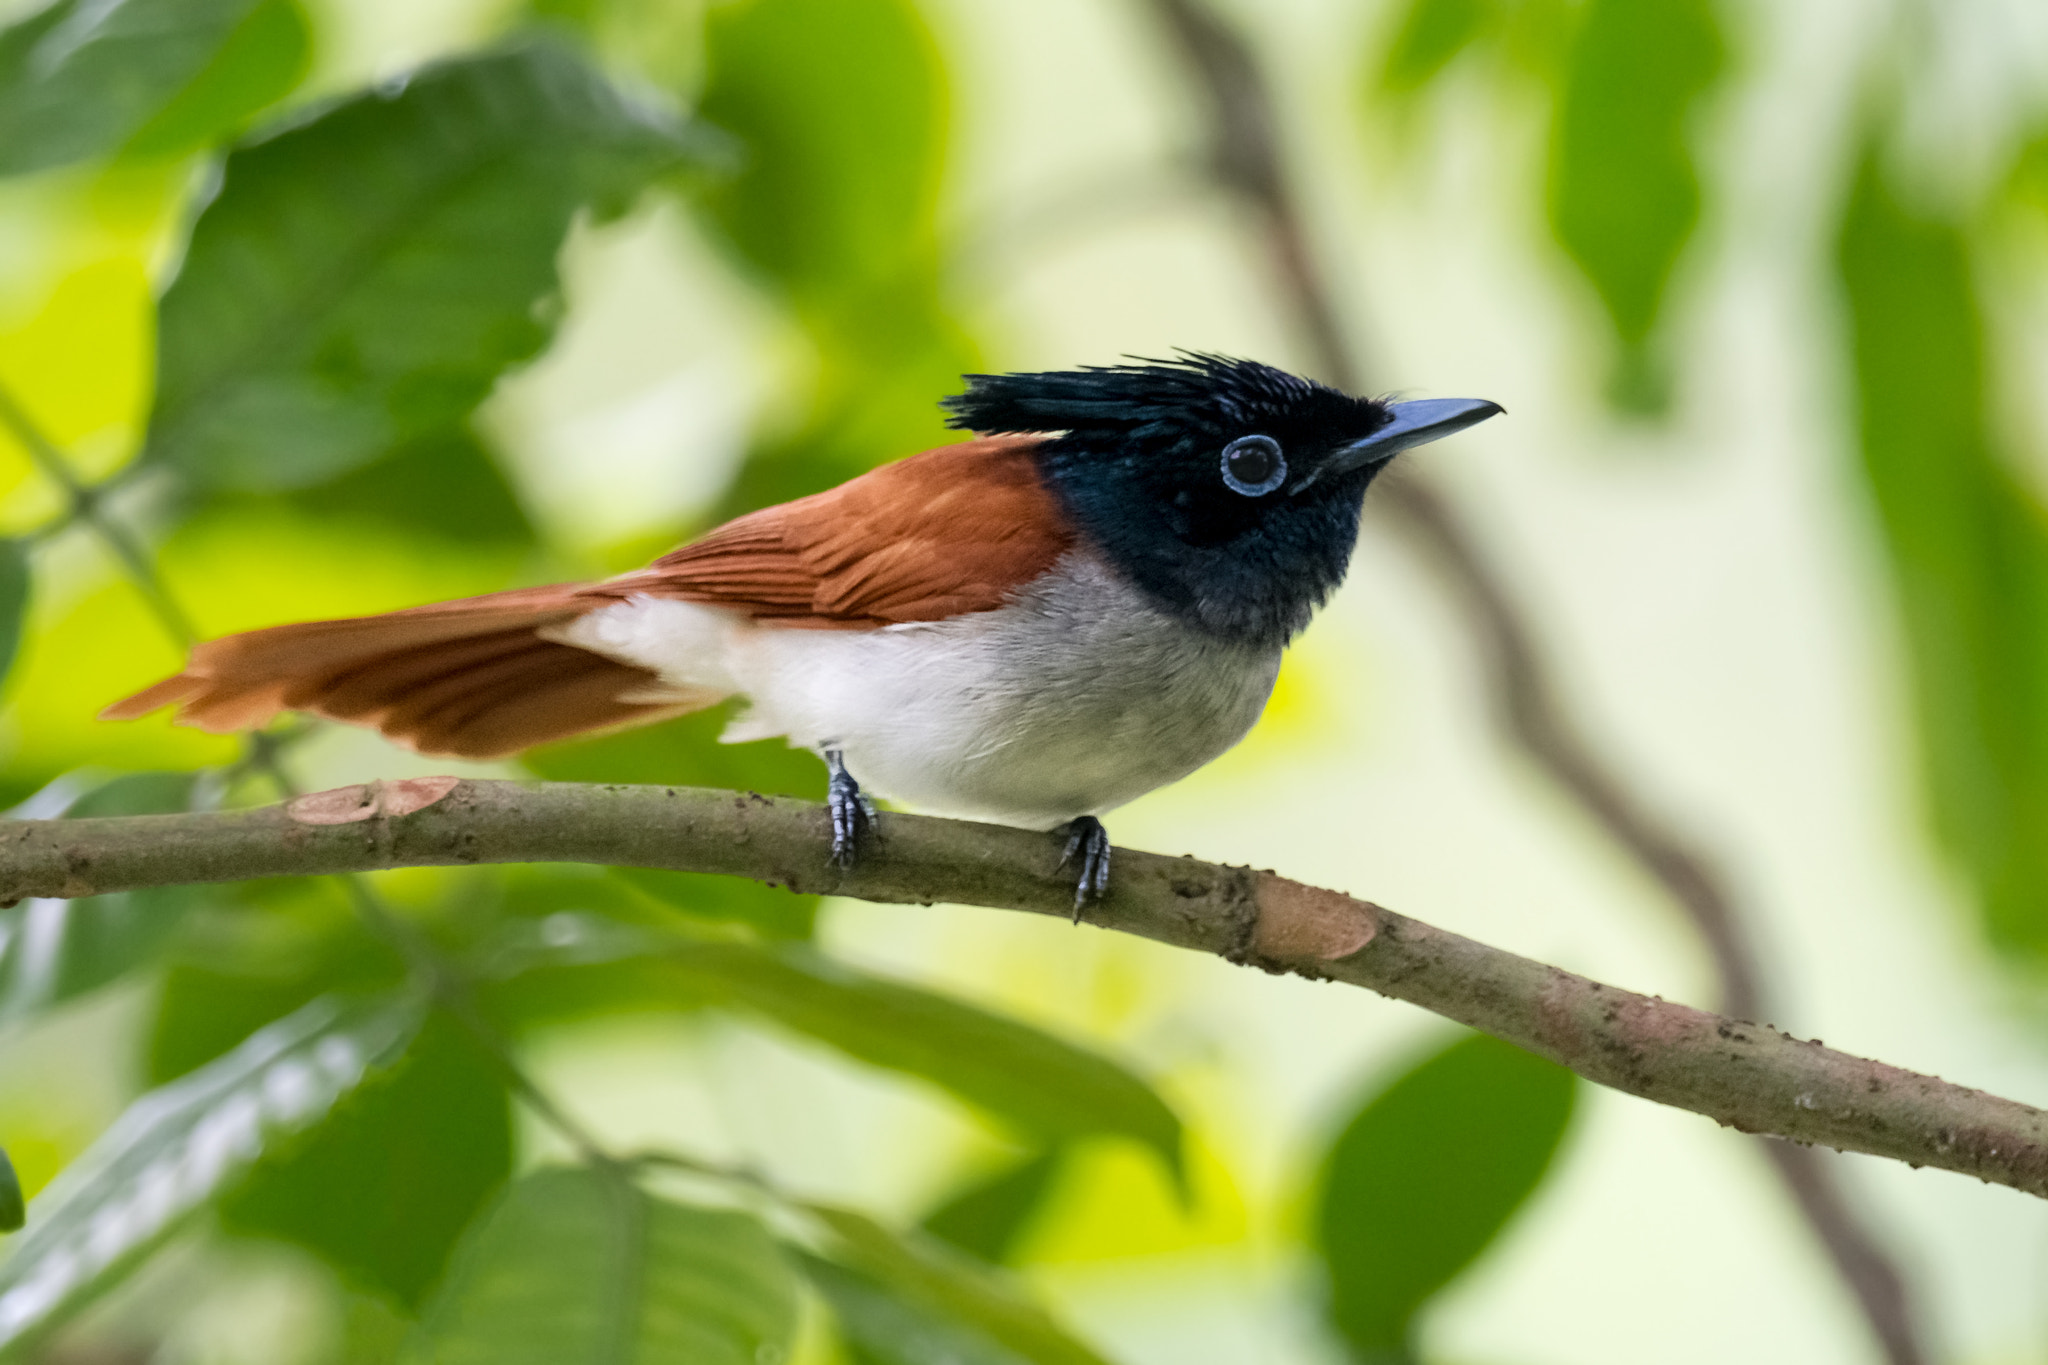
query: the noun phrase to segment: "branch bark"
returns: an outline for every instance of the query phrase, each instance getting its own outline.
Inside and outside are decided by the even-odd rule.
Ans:
[[[1678,904],[1704,939],[1720,979],[1723,1010],[1749,1018],[1766,1014],[1761,974],[1728,877],[1605,760],[1563,700],[1522,605],[1452,502],[1422,470],[1398,466],[1382,479],[1375,497],[1451,592],[1481,648],[1484,673],[1504,735],[1575,802],[1587,817]],[[1329,379],[1352,393],[1363,391],[1364,366],[1334,306],[1287,170],[1271,89],[1244,37],[1202,0],[1148,0],[1154,15],[1176,44],[1186,70],[1207,104],[1206,148],[1211,179],[1254,213],[1284,304]],[[1853,1292],[1890,1365],[1923,1365],[1927,1358],[1903,1274],[1812,1150],[1768,1143],[1764,1149],[1791,1198]]]
[[[1708,1116],[1737,1129],[1946,1169],[2048,1198],[2048,1112],[1793,1038],[1774,1029],[1622,990],[1464,938],[1363,901],[1263,872],[1120,849],[1108,898],[1084,912],[1088,922],[1266,970],[1359,986],[1421,1006],[1558,1062],[1597,1084]],[[959,821],[887,813],[856,869],[842,874],[828,859],[829,821],[823,806],[782,798],[691,788],[470,781],[447,777],[379,783],[312,794],[286,804],[236,812],[0,823],[0,900],[91,895],[154,886],[425,866],[561,861],[747,876],[795,891],[895,903],[962,903],[1065,917],[1072,912],[1071,874],[1061,871],[1057,837]]]

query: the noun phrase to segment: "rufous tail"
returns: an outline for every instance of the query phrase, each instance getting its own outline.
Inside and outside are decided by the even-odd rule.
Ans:
[[[286,709],[369,727],[425,755],[496,759],[548,741],[685,714],[720,701],[721,694],[666,685],[654,672],[548,639],[539,633],[609,603],[571,584],[508,591],[372,616],[284,625],[210,640],[195,647],[184,670],[104,709],[101,719],[128,720],[177,704],[176,721],[219,733],[258,727]]]

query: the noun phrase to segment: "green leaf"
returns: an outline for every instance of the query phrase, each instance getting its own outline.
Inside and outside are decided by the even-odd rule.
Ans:
[[[4,679],[15,660],[28,608],[31,583],[31,570],[27,544],[18,539],[0,538],[0,679]]]
[[[1107,1365],[1103,1358],[1064,1329],[1004,1277],[973,1262],[943,1244],[916,1234],[897,1236],[859,1212],[831,1206],[806,1205],[832,1234],[826,1257],[850,1269],[925,1320],[960,1325],[969,1339],[982,1338],[1031,1365]],[[820,1283],[821,1292],[831,1293],[830,1281]],[[1005,1358],[966,1356],[964,1361]],[[922,1357],[906,1355],[902,1359],[917,1363]]]
[[[1501,19],[1499,0],[1410,0],[1380,67],[1379,89],[1391,95],[1411,95],[1431,85],[1456,58]]]
[[[757,1220],[741,1212],[687,1206],[649,1197],[621,1175],[556,1168],[522,1178],[462,1244],[448,1282],[432,1304],[405,1357],[413,1365],[772,1365],[787,1359],[796,1326],[796,1284],[786,1260]]]
[[[1028,1360],[971,1328],[897,1296],[877,1280],[822,1258],[799,1252],[807,1279],[827,1302],[857,1365],[1028,1365]]]
[[[1021,1023],[924,989],[871,976],[805,946],[712,940],[564,911],[501,937],[484,970],[500,982],[561,964],[607,965],[639,959],[659,963],[675,997],[754,1012],[866,1063],[924,1078],[1044,1141],[1058,1142],[1080,1137],[1121,1136],[1150,1146],[1178,1174],[1181,1130],[1177,1117],[1143,1081],[1113,1061]]]
[[[638,782],[751,790],[823,800],[826,770],[815,756],[776,740],[731,745],[717,742],[735,707],[729,705],[633,731],[544,747],[524,755],[521,762],[537,775],[552,781]],[[640,891],[697,918],[750,924],[768,937],[808,939],[814,930],[819,897],[801,896],[746,880],[623,867],[614,872]]]
[[[707,216],[727,246],[800,304],[817,305],[901,276],[920,254],[930,251],[939,180],[943,117],[940,57],[917,12],[906,0],[752,0],[713,11],[707,32],[708,81],[698,108],[702,117],[739,138],[746,152],[742,170],[713,184],[702,199]]]
[[[1315,1208],[1314,1240],[1328,1279],[1328,1319],[1359,1361],[1412,1360],[1415,1318],[1423,1306],[1481,1254],[1541,1182],[1569,1125],[1577,1083],[1571,1072],[1485,1035],[1470,1035],[1427,1057],[1372,1095],[1342,1129],[1324,1163]]]
[[[175,101],[215,60],[260,0],[61,0],[0,33],[0,176],[43,169],[113,151]]]
[[[1723,39],[1713,0],[1589,0],[1565,63],[1549,163],[1549,213],[1557,239],[1590,280],[1604,304],[1621,351],[1609,397],[1624,410],[1655,414],[1665,406],[1669,393],[1650,342],[1674,267],[1699,218],[1701,193],[1690,142],[1693,120],[1724,69]]]
[[[1875,501],[1909,655],[1923,779],[1936,834],[1974,882],[1988,935],[1999,947],[2038,958],[2048,951],[2048,610],[2048,510],[2009,466],[1987,423],[1986,333],[1967,241],[1957,225],[1909,204],[1889,179],[1873,132],[1861,154],[1835,249],[1847,312],[1863,473]]]
[[[0,910],[0,1022],[20,1020],[103,986],[156,959],[172,939],[187,913],[208,894],[204,887],[164,887],[73,899],[33,898]],[[166,813],[187,810],[197,775],[186,771],[124,774],[80,796],[65,812],[66,818]]]
[[[295,0],[261,0],[227,36],[204,68],[121,147],[124,155],[137,158],[175,156],[207,145],[246,124],[254,115],[281,100],[300,84],[311,64],[312,44],[308,23]]]
[[[26,1222],[25,1204],[21,1184],[14,1165],[4,1149],[0,1149],[0,1232],[12,1233],[22,1229]]]
[[[264,1158],[222,1206],[223,1222],[232,1229],[283,1238],[306,1247],[365,1287],[382,1291],[415,1310],[442,1276],[455,1243],[485,1203],[512,1174],[512,1117],[503,1072],[456,1023],[436,1014],[398,1065],[376,1084],[364,1087],[300,1143],[281,1147]]]
[[[0,1351],[56,1324],[116,1279],[191,1212],[239,1179],[274,1140],[313,1127],[380,1066],[399,1053],[419,1025],[420,1009],[411,997],[386,996],[353,1003],[325,997],[251,1037],[241,1047],[189,1076],[143,1095],[35,1201],[36,1221],[0,1268]]]
[[[921,988],[868,975],[807,948],[705,942],[673,946],[666,955],[674,970],[705,996],[750,1010],[869,1064],[921,1077],[1048,1143],[1090,1136],[1120,1136],[1146,1144],[1178,1175],[1182,1127],[1170,1108],[1139,1077],[1107,1058],[1017,1021]]]
[[[404,535],[480,545],[532,545],[537,539],[535,529],[508,478],[473,432],[462,426],[450,426],[394,446],[387,453],[313,489],[293,489],[281,495],[307,513],[325,518],[346,517],[389,526]],[[256,503],[279,494],[252,496]]]
[[[539,44],[428,68],[395,93],[369,94],[228,158],[220,193],[196,223],[183,266],[161,303],[158,392],[146,452],[206,484],[256,491],[308,487],[368,463],[396,447],[457,428],[507,369],[536,355],[552,333],[557,287],[555,253],[579,208],[618,212],[656,172],[675,165],[688,149],[680,131],[627,102],[581,61],[552,45]]]
[[[816,756],[777,739],[724,746],[717,741],[736,705],[725,705],[652,726],[534,749],[521,756],[523,766],[548,781],[627,783],[713,787],[756,791],[822,802],[826,792],[826,769]]]
[[[816,352],[806,418],[792,429],[786,410],[776,412],[777,436],[753,451],[720,508],[726,515],[817,491],[885,461],[951,440],[934,404],[977,364],[975,350],[943,304],[936,207],[944,160],[945,100],[942,65],[933,41],[910,0],[752,0],[713,11],[707,33],[708,82],[698,112],[736,137],[745,154],[740,171],[703,186],[697,201],[714,238],[723,241],[808,333]]]
[[[958,1190],[922,1219],[925,1232],[990,1264],[1008,1263],[1055,1183],[1062,1164],[1059,1150],[1044,1152]]]

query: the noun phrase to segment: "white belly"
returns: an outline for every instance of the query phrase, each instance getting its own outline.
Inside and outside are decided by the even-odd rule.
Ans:
[[[562,640],[654,669],[671,683],[741,693],[753,704],[726,732],[727,741],[785,735],[797,747],[841,750],[849,773],[874,793],[927,810],[1041,829],[1110,809],[1190,773],[1240,740],[1261,713],[1277,674],[1281,652],[1235,645],[1200,634],[1156,611],[1089,557],[1071,556],[1012,603],[994,611],[870,631],[822,631],[761,626],[722,610],[644,597],[601,610],[561,631]]]

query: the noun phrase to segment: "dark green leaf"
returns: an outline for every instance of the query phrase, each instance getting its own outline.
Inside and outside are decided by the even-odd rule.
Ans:
[[[878,1287],[923,1321],[956,1324],[967,1340],[982,1339],[1033,1365],[1106,1365],[1101,1356],[1062,1328],[1005,1277],[975,1263],[945,1245],[917,1234],[897,1236],[858,1212],[829,1206],[806,1206],[834,1234],[826,1256]],[[1004,1360],[1004,1356],[963,1357],[967,1361]],[[923,1357],[904,1355],[905,1362],[921,1362]],[[830,1293],[830,1284],[820,1283],[821,1291]]]
[[[1325,1162],[1316,1203],[1314,1237],[1328,1278],[1330,1321],[1359,1361],[1412,1360],[1411,1336],[1417,1312],[1485,1249],[1539,1184],[1557,1151],[1573,1111],[1576,1079],[1569,1071],[1492,1038],[1473,1034],[1426,1058],[1371,1096],[1340,1132]]]
[[[4,679],[14,662],[28,608],[31,583],[31,568],[26,544],[18,539],[0,539],[0,679]]]
[[[824,765],[815,756],[776,739],[728,746],[717,742],[735,707],[725,706],[626,732],[543,747],[522,755],[521,763],[544,780],[714,787],[755,791],[823,801],[826,788]]]
[[[873,977],[807,948],[705,942],[673,946],[666,959],[695,989],[774,1020],[864,1062],[921,1077],[1050,1143],[1086,1136],[1122,1136],[1150,1146],[1176,1173],[1180,1172],[1180,1121],[1148,1085],[1115,1062],[1017,1021],[918,987]]]
[[[943,110],[938,53],[914,8],[903,0],[752,0],[713,11],[707,37],[708,80],[699,114],[739,138],[747,155],[740,173],[722,179],[707,192],[703,205],[728,246],[798,302],[812,305],[900,277],[920,253],[929,252],[939,178]]]
[[[193,916],[191,931],[163,974],[144,1058],[145,1077],[152,1086],[167,1083],[224,1055],[261,1028],[334,990],[364,996],[397,988],[406,979],[402,959],[364,929],[349,898],[329,879],[279,878],[209,887],[202,912]]]
[[[234,1051],[179,1081],[144,1094],[35,1201],[36,1221],[0,1268],[0,1351],[55,1324],[117,1278],[193,1210],[239,1180],[270,1143],[323,1121],[337,1102],[403,1049],[420,1022],[420,1009],[411,998],[386,996],[355,1003],[324,998],[254,1035]]]
[[[799,1253],[808,1280],[829,1305],[856,1365],[1028,1365],[1028,1360],[969,1327],[891,1293],[883,1284],[865,1275],[819,1257]]]
[[[1986,337],[1966,240],[1956,225],[1913,207],[1892,187],[1873,138],[1861,156],[1838,240],[1837,259],[1846,300],[1863,470],[1879,514],[1911,665],[1922,764],[1935,831],[1975,882],[1989,935],[2001,947],[2037,956],[2048,950],[2048,616],[2048,513],[2002,458],[1987,425]]]
[[[388,524],[402,534],[483,544],[532,544],[536,539],[534,527],[506,475],[474,434],[458,424],[394,446],[388,453],[316,488],[292,490],[284,496],[309,513],[324,517],[347,517]]]
[[[687,1206],[649,1197],[621,1176],[556,1168],[521,1179],[462,1245],[447,1284],[436,1297],[405,1358],[415,1365],[770,1365],[787,1359],[796,1326],[796,1285],[787,1262],[758,1222],[744,1213]]]
[[[4,1149],[0,1149],[0,1232],[13,1233],[25,1227],[26,1213],[22,1188],[15,1167]]]
[[[0,34],[0,174],[18,174],[110,152],[159,114],[206,71],[260,0],[61,0]]]
[[[677,131],[625,101],[581,61],[548,44],[431,67],[395,93],[367,95],[228,158],[221,192],[198,221],[181,271],[161,303],[157,400],[147,451],[208,485],[265,490],[311,486],[369,462],[396,447],[459,427],[504,371],[538,353],[553,329],[557,250],[579,207],[620,210],[652,175],[676,163],[687,147]]]
[[[1499,0],[1411,0],[1402,18],[1382,64],[1379,82],[1381,90],[1394,95],[1410,94],[1429,86],[1458,55],[1501,18]]]
[[[539,776],[556,781],[636,782],[751,790],[823,800],[826,770],[815,756],[775,740],[733,745],[717,743],[734,707],[723,706],[651,727],[541,748],[522,757],[525,765]],[[769,937],[797,939],[811,936],[819,900],[741,880],[644,869],[618,869],[616,873],[641,891],[696,917],[749,923]]]
[[[157,958],[192,907],[202,902],[208,891],[200,887],[164,887],[67,900],[34,898],[0,910],[0,1022],[21,1019],[100,987]],[[124,774],[80,796],[65,812],[67,818],[165,813],[187,809],[196,777],[195,773],[155,772]]]
[[[230,33],[201,72],[121,147],[124,156],[157,157],[181,154],[209,144],[240,128],[254,115],[281,100],[299,84],[311,64],[311,33],[296,0],[261,0]]]
[[[510,1101],[501,1069],[466,1033],[444,1016],[434,1016],[400,1063],[377,1084],[363,1087],[306,1138],[268,1154],[221,1209],[230,1228],[275,1236],[306,1246],[360,1284],[385,1292],[415,1310],[441,1276],[458,1237],[511,1173],[512,1135]]]
[[[951,1195],[923,1219],[923,1230],[983,1261],[1000,1265],[1010,1260],[1052,1188],[1062,1165],[1058,1150],[1043,1153],[973,1183]]]
[[[1623,409],[1653,413],[1661,410],[1668,396],[1650,341],[1674,266],[1700,215],[1700,187],[1690,143],[1695,116],[1724,67],[1723,39],[1713,0],[1589,0],[1567,58],[1556,116],[1549,172],[1549,215],[1559,241],[1596,287],[1621,348],[1610,396]]]

